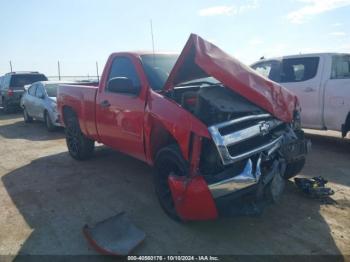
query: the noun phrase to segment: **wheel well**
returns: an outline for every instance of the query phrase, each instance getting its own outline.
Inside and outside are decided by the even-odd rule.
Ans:
[[[65,125],[68,123],[66,122],[69,117],[76,117],[76,114],[72,108],[67,106],[64,106],[62,111],[63,113],[63,120]]]
[[[178,144],[176,140],[170,133],[166,128],[164,128],[162,124],[158,123],[154,123],[151,133],[150,139],[151,149],[151,155],[153,162],[155,159],[156,155],[160,149],[172,144]]]

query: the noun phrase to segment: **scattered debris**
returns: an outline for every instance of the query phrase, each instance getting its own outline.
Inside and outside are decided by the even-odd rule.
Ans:
[[[312,179],[302,178],[294,178],[295,183],[298,188],[307,195],[311,197],[312,198],[324,198],[330,196],[334,194],[334,191],[330,188],[324,186],[329,182],[320,176],[317,177],[313,177]]]
[[[141,230],[136,227],[128,218],[125,213],[126,212],[122,212],[114,216],[103,221],[99,222],[92,227],[85,225],[83,229],[83,233],[93,248],[98,252],[106,255],[110,255],[125,256],[129,254],[135,248],[145,239],[145,233]]]

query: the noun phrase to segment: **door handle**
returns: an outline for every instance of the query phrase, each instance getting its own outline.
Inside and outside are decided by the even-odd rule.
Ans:
[[[317,90],[311,87],[307,87],[303,90],[306,92],[313,92]]]
[[[100,105],[102,108],[107,108],[111,106],[111,105],[108,100],[105,100],[101,102]]]

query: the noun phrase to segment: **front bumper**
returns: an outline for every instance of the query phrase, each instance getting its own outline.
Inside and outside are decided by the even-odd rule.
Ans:
[[[266,189],[275,176],[280,175],[282,167],[277,160],[272,170],[267,174],[262,176],[258,182],[254,183],[245,183],[244,186],[238,182],[234,185],[229,181],[230,188],[226,187],[223,194],[222,188],[218,191],[214,190],[205,180],[203,176],[198,175],[191,178],[173,176],[169,176],[169,185],[173,198],[177,213],[181,219],[185,221],[192,220],[212,220],[218,218],[218,216],[247,215],[252,215],[261,213],[263,208],[270,200],[265,197],[265,193]],[[284,185],[278,185],[280,188]]]
[[[267,204],[274,202],[282,192],[284,187],[284,181],[283,177],[287,163],[285,158],[270,160],[269,168],[262,173],[260,166],[263,157],[260,153],[260,157],[255,161],[248,159],[243,171],[237,175],[231,174],[231,177],[227,177],[228,174],[220,174],[219,177],[226,177],[219,181],[210,181],[203,176],[199,175],[191,177],[185,177],[169,176],[168,182],[173,198],[177,214],[184,220],[210,220],[215,219],[219,216],[250,215],[260,214]],[[301,139],[287,144],[288,148],[293,148],[292,153],[288,156],[294,159],[304,155],[308,152],[309,146],[309,140]],[[282,146],[279,150],[288,150]],[[223,172],[230,173],[230,168]]]

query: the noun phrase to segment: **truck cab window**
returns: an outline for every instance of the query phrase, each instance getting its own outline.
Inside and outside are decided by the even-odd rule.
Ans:
[[[112,79],[112,78],[121,77],[125,77],[131,80],[134,86],[136,87],[140,87],[140,81],[138,75],[134,66],[132,62],[129,58],[125,57],[118,57],[116,58],[115,58],[112,64],[108,79],[108,81]]]
[[[279,61],[275,60],[277,61],[268,61],[259,63],[253,66],[253,70],[254,68],[257,72],[265,77],[270,79],[276,82],[280,82],[280,71],[281,66]]]
[[[334,79],[349,79],[350,77],[350,55],[337,55],[332,57],[332,67],[331,78]]]
[[[305,57],[301,58],[287,58],[282,61],[281,83],[306,81],[311,79],[315,77],[317,72],[319,61],[319,57]]]
[[[267,78],[268,78],[271,70],[271,63],[269,62],[263,62],[265,63],[261,63],[255,66],[254,67],[254,68],[258,73]]]

